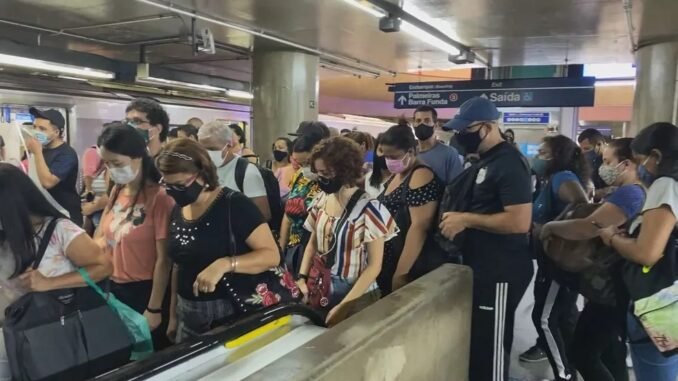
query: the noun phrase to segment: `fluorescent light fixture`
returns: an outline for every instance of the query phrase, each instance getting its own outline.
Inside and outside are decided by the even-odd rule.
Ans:
[[[373,6],[365,1],[357,0],[345,0],[343,1],[373,16],[379,18],[386,16],[386,13],[382,10]]]
[[[402,19],[401,30],[407,33],[423,42],[428,44],[437,49],[443,50],[445,52],[451,55],[456,55],[460,54],[460,50],[456,47],[440,39],[412,24]]]
[[[172,80],[168,80],[163,78],[153,77],[137,77],[136,82],[144,84],[159,85],[177,89],[191,90],[196,91],[196,90],[214,93],[225,93],[227,90],[224,88],[201,84],[197,84],[179,81]]]
[[[381,75],[377,72],[373,72],[362,69],[355,68],[348,66],[325,62],[321,62],[320,67],[330,70],[349,74],[360,77],[366,76],[375,79]]]
[[[631,63],[624,64],[616,63],[610,64],[584,64],[583,73],[584,76],[596,77],[598,79],[609,79],[632,78],[636,77],[636,67]]]
[[[253,94],[247,91],[235,90],[228,89],[227,91],[226,89],[226,95],[229,97],[235,98],[248,99],[250,100],[254,98]]]
[[[57,63],[24,57],[5,54],[0,54],[0,66],[21,68],[24,69],[30,69],[53,73],[70,75],[78,77],[97,79],[112,79],[116,76],[113,72]]]
[[[595,87],[609,87],[630,86],[635,86],[636,83],[634,79],[620,79],[618,80],[596,80],[595,85]]]

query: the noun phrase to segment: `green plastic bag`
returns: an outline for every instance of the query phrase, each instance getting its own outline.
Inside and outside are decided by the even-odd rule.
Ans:
[[[133,309],[117,299],[112,293],[106,294],[89,276],[85,269],[79,268],[79,272],[87,284],[106,300],[109,306],[116,312],[123,322],[134,339],[134,343],[130,360],[141,360],[151,355],[154,351],[150,328],[145,317],[137,312]]]
[[[674,354],[678,353],[678,281],[675,281],[672,285],[648,297],[638,300],[634,302],[634,313],[639,319],[648,335],[657,347],[659,351],[666,355]]]

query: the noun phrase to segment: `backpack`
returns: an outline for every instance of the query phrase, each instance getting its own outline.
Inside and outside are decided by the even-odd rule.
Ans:
[[[439,208],[438,221],[441,221],[445,212],[468,212],[471,208],[477,178],[480,171],[487,166],[488,163],[494,160],[499,160],[509,152],[505,152],[475,161],[453,180],[450,184],[446,186]],[[452,241],[443,236],[440,229],[436,229],[434,237],[439,246],[448,254],[449,258],[456,258],[455,262],[459,263],[463,263],[463,254],[460,249],[464,246],[464,242],[466,235],[466,230],[456,235]],[[521,161],[528,172],[530,167],[525,157],[521,155]]]
[[[238,156],[235,171],[235,178],[236,184],[240,192],[244,192],[244,179],[248,165],[254,165],[258,170],[262,177],[266,191],[267,199],[271,214],[271,219],[268,223],[272,231],[279,232],[280,230],[282,219],[284,214],[282,201],[280,195],[280,188],[279,183],[274,173],[269,169],[256,165],[241,157]]]

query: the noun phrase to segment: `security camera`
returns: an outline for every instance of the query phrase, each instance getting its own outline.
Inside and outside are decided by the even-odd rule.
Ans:
[[[387,33],[397,32],[400,31],[401,20],[394,16],[391,15],[380,18],[379,23],[379,27],[380,31]]]
[[[474,63],[476,58],[476,53],[470,50],[466,50],[461,52],[457,55],[448,55],[448,60],[451,62],[455,64],[465,64]]]
[[[196,48],[198,53],[207,54],[212,55],[216,53],[214,38],[212,33],[209,28],[205,28],[201,30],[199,35],[197,35]]]

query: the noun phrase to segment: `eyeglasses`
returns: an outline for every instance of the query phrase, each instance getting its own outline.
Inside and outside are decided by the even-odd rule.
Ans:
[[[184,191],[197,179],[197,175],[193,175],[185,184],[172,184],[165,182],[164,177],[160,179],[160,184],[167,190]]]

